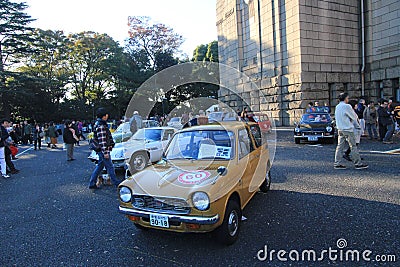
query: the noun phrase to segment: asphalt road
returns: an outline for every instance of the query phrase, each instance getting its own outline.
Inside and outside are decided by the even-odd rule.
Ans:
[[[87,146],[76,147],[76,161],[67,163],[65,151],[44,149],[40,151],[28,150],[15,163],[22,172],[6,180],[0,178],[0,266],[255,266],[400,266],[400,155],[374,154],[368,151],[375,150],[382,151],[400,147],[399,143],[389,146],[362,139],[361,149],[363,158],[371,167],[367,170],[355,170],[351,168],[339,171],[333,169],[334,145],[311,146],[307,144],[295,145],[290,131],[279,130],[276,154],[272,172],[273,180],[271,191],[266,194],[257,194],[244,211],[247,220],[243,222],[239,239],[234,245],[227,247],[217,244],[211,234],[177,234],[153,230],[147,231],[138,231],[129,220],[117,212],[118,200],[115,188],[106,187],[94,193],[87,189],[88,180],[94,165],[86,159],[89,152]],[[266,246],[268,252],[275,250],[293,251],[314,250],[318,253],[330,247],[339,251],[337,239],[345,239],[348,245],[341,250],[372,250],[370,257],[373,261],[376,255],[395,255],[397,262],[383,264],[376,261],[367,262],[363,261],[358,262],[330,260],[326,254],[323,261],[280,261],[274,252],[272,260],[259,261],[257,253]]]

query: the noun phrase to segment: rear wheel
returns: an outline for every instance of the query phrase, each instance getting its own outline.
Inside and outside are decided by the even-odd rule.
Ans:
[[[237,201],[230,199],[228,203],[225,213],[224,219],[222,225],[215,230],[216,236],[219,242],[225,245],[231,245],[237,240],[239,233],[242,215],[241,209]]]
[[[260,187],[260,191],[264,193],[268,192],[270,190],[271,180],[271,173],[269,170],[266,174],[265,180],[263,182]]]
[[[147,165],[149,161],[149,158],[147,154],[143,152],[139,152],[133,154],[130,161],[130,169],[131,173],[135,173],[143,170]]]

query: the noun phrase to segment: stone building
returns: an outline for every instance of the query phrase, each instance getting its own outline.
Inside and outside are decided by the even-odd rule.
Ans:
[[[219,48],[219,61],[246,74],[250,79],[232,80],[229,73],[220,71],[221,83],[239,88],[238,95],[227,89],[220,89],[219,99],[236,109],[248,105],[254,111],[267,111],[275,120],[277,125],[290,125],[302,115],[308,102],[315,101],[326,103],[333,107],[337,104],[337,97],[340,92],[347,91],[354,98],[364,97],[375,101],[379,97],[387,97],[395,96],[400,102],[399,76],[400,76],[400,0],[335,0],[217,0],[217,21]],[[248,85],[253,82],[258,88]]]

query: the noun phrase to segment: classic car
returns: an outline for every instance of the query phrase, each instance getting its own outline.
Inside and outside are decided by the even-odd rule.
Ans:
[[[236,122],[224,122],[190,127],[177,132],[170,141],[163,155],[163,159],[157,163],[129,177],[118,186],[120,203],[119,211],[127,216],[137,228],[142,229],[152,228],[176,232],[194,232],[199,233],[214,232],[219,241],[227,245],[232,244],[237,240],[241,224],[242,211],[247,204],[258,191],[268,192],[271,181],[268,145],[262,137],[259,126],[255,123]]]
[[[333,144],[335,139],[335,129],[333,121],[329,113],[322,109],[315,111],[310,111],[303,115],[299,123],[295,123],[294,135],[294,139],[296,144],[300,144],[301,140],[305,141],[314,142],[324,141],[328,143]]]
[[[168,126],[171,127],[175,128],[179,130],[183,128],[181,117],[172,117],[167,123]]]
[[[209,122],[213,122],[230,121],[238,121],[238,117],[236,113],[235,112],[217,111],[216,112],[212,112],[208,114],[208,118]]]
[[[271,133],[272,129],[272,125],[270,120],[267,114],[259,112],[252,113],[254,121],[257,122],[260,127],[262,133]]]
[[[166,147],[167,143],[174,133],[175,133],[176,129],[169,127],[155,127],[151,128],[144,128],[140,129],[125,142],[116,143],[115,147],[111,152],[111,158],[116,169],[124,169],[126,166],[126,161],[129,160],[130,172],[134,173],[143,169],[150,163],[159,161],[161,159],[163,150]],[[96,152],[92,151],[89,157],[93,162],[97,162],[99,157]]]

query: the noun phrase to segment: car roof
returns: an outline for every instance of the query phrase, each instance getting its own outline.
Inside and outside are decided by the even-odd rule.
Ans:
[[[225,121],[221,122],[194,126],[180,130],[180,132],[184,132],[196,130],[229,130],[234,131],[232,130],[242,129],[244,126],[249,125],[257,125],[257,123],[251,122],[231,121]]]

